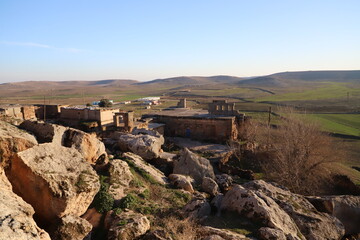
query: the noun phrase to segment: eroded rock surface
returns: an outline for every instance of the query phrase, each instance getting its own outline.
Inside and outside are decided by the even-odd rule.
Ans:
[[[110,182],[109,193],[113,196],[115,200],[119,200],[127,195],[126,191],[129,187],[130,182],[134,179],[133,175],[130,170],[130,168],[126,162],[122,160],[118,159],[115,159],[110,161],[109,173],[110,177]]]
[[[72,147],[79,151],[86,161],[90,162],[91,164],[102,163],[105,161],[107,154],[105,149],[105,145],[93,134],[89,134],[79,130],[70,128],[64,132],[63,146]]]
[[[17,127],[6,122],[0,121],[0,167],[6,168],[9,164],[11,157],[17,152],[22,151],[37,145],[37,141],[34,136],[24,131],[17,128]]]
[[[189,150],[187,148],[183,148],[185,149],[181,150],[179,159],[175,160],[174,163],[174,168],[173,173],[191,176],[195,181],[196,185],[201,185],[204,177],[208,177],[214,179],[215,179],[215,176],[213,168],[209,161],[207,159],[197,155],[193,153]]]
[[[214,179],[208,177],[204,177],[202,182],[202,186],[201,186],[203,191],[210,194],[211,196],[215,196],[219,193],[219,189],[218,185]]]
[[[21,196],[27,202],[31,204],[42,221],[50,224],[54,219],[69,215],[79,216],[84,213],[92,201],[100,186],[99,180],[97,175],[90,165],[82,157],[79,152],[72,148],[63,147],[56,144],[49,143],[45,143],[18,153],[12,160],[11,168],[9,168],[8,173],[9,179],[13,186],[14,192]]]
[[[345,233],[343,224],[336,218],[325,213],[318,212],[315,208],[304,196],[292,193],[289,191],[273,184],[260,180],[248,182],[242,186],[247,189],[261,193],[271,198],[292,218],[304,236],[308,239],[320,240],[323,239],[340,239]]]
[[[59,226],[57,230],[54,235],[53,239],[60,240],[83,240],[88,234],[92,229],[92,225],[87,221],[86,220],[76,216],[69,215],[64,217],[63,217]]]
[[[241,215],[253,220],[260,222],[266,226],[277,229],[283,231],[286,236],[295,239],[305,239],[298,237],[299,230],[294,221],[290,217],[274,200],[267,196],[263,193],[258,191],[250,190],[246,189],[239,185],[234,185],[225,195],[222,201],[221,206],[222,210],[234,211]]]
[[[27,120],[22,122],[19,126],[20,128],[25,130],[31,133],[35,136],[39,143],[54,143],[60,145],[62,144],[63,140],[64,133],[68,128],[59,125],[35,121],[34,121]]]
[[[140,214],[132,211],[122,212],[122,213],[115,216],[110,227],[108,235],[108,240],[116,240],[120,239],[125,240],[131,240],[135,239],[140,236],[144,235],[150,228],[150,222],[147,217]]]
[[[12,188],[10,183],[6,177],[2,168],[0,166],[0,238],[10,240],[51,240],[48,234],[43,230],[39,228],[32,217],[34,213],[34,209],[20,197],[13,193]]]
[[[360,196],[340,195],[342,196],[333,196],[315,197],[311,197],[307,198],[319,211],[327,213],[335,217],[340,220],[343,225],[344,225],[346,234],[355,234],[360,233]]]
[[[127,159],[127,161],[131,162],[137,168],[141,169],[148,174],[157,182],[162,184],[166,184],[167,183],[167,179],[165,175],[159,170],[150,164],[146,162],[139,156],[135,154],[130,152],[125,152],[127,153],[123,153],[122,157]]]
[[[195,192],[194,191],[192,184],[193,180],[194,181],[191,177],[178,174],[170,174],[169,177],[170,180],[173,185],[178,188],[182,189],[191,193]]]
[[[163,136],[159,137],[148,135],[138,134],[140,135],[126,134],[125,134],[120,136],[118,140],[118,144],[120,149],[125,152],[129,151],[134,153],[142,157],[143,159],[148,160],[154,159],[159,157],[162,151],[160,147],[164,144],[164,140]]]

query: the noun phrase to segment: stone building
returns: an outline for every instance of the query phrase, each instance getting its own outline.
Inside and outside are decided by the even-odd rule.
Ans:
[[[203,110],[179,108],[163,111],[159,113],[151,115],[145,115],[142,117],[149,117],[153,118],[153,122],[165,124],[164,129],[165,136],[172,136],[185,137],[198,140],[207,140],[219,142],[225,142],[229,140],[235,140],[238,136],[238,126],[245,121],[245,115],[235,110],[235,104],[224,101],[214,101],[209,104],[209,111]]]
[[[41,120],[48,119],[58,119],[60,116],[60,112],[62,107],[66,107],[69,105],[57,105],[55,104],[51,105],[36,104],[35,107],[35,112],[38,119],[43,119]],[[45,115],[45,119],[44,117]]]
[[[60,110],[60,119],[63,121],[67,122],[69,124],[73,124],[78,123],[82,121],[94,121],[98,123],[98,126],[102,127],[106,127],[112,125],[114,125],[114,114],[119,112],[119,109],[106,109],[88,108],[66,107],[62,107]]]

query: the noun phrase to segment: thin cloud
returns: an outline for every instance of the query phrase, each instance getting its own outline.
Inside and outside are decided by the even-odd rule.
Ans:
[[[64,51],[75,53],[83,52],[86,50],[75,48],[61,48],[48,45],[44,44],[35,43],[31,42],[19,42],[5,41],[1,41],[0,43],[6,45],[11,45],[28,47],[32,47],[43,48],[59,50]]]

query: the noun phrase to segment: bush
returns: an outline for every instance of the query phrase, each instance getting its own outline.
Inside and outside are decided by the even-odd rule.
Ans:
[[[99,103],[99,107],[111,107],[112,105],[112,101],[111,103],[109,99],[101,99]]]
[[[102,176],[100,176],[100,184],[101,184],[99,192],[96,195],[94,199],[92,204],[96,209],[99,213],[104,213],[111,210],[113,208],[114,202],[114,198],[108,193],[109,185],[106,181],[108,180],[108,177]]]
[[[122,199],[121,198],[120,207],[122,208],[135,209],[139,202],[139,198],[135,195],[130,193],[129,194]]]

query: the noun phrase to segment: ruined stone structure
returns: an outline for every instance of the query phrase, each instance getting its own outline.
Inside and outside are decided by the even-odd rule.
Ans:
[[[105,126],[113,125],[114,121],[114,113],[118,113],[120,109],[104,109],[84,108],[66,107],[62,107],[60,111],[60,119],[69,123],[75,123],[81,121],[94,121],[98,122],[98,125],[102,127],[107,127]]]
[[[38,105],[33,105],[35,106],[35,110],[36,116],[38,119],[44,119],[44,113],[45,115],[45,119],[58,119],[60,116],[60,112],[62,107],[66,107],[69,105],[46,105],[36,104]]]
[[[0,115],[7,116],[5,117],[10,117],[18,119],[27,120],[36,119],[35,111],[35,107],[33,106],[4,106],[0,108]]]
[[[244,118],[245,115],[241,113],[237,110],[235,108],[235,103],[228,103],[227,100],[213,100],[213,102],[209,104],[209,114],[213,115],[232,116],[236,116],[242,118]]]
[[[122,128],[127,131],[131,131],[133,129],[134,125],[134,112],[132,111],[128,111],[130,112],[118,112],[114,114],[113,119],[114,125],[119,128]]]
[[[187,101],[186,103],[186,98],[182,99],[181,98],[177,105],[178,108],[187,108],[187,103],[186,105]]]

